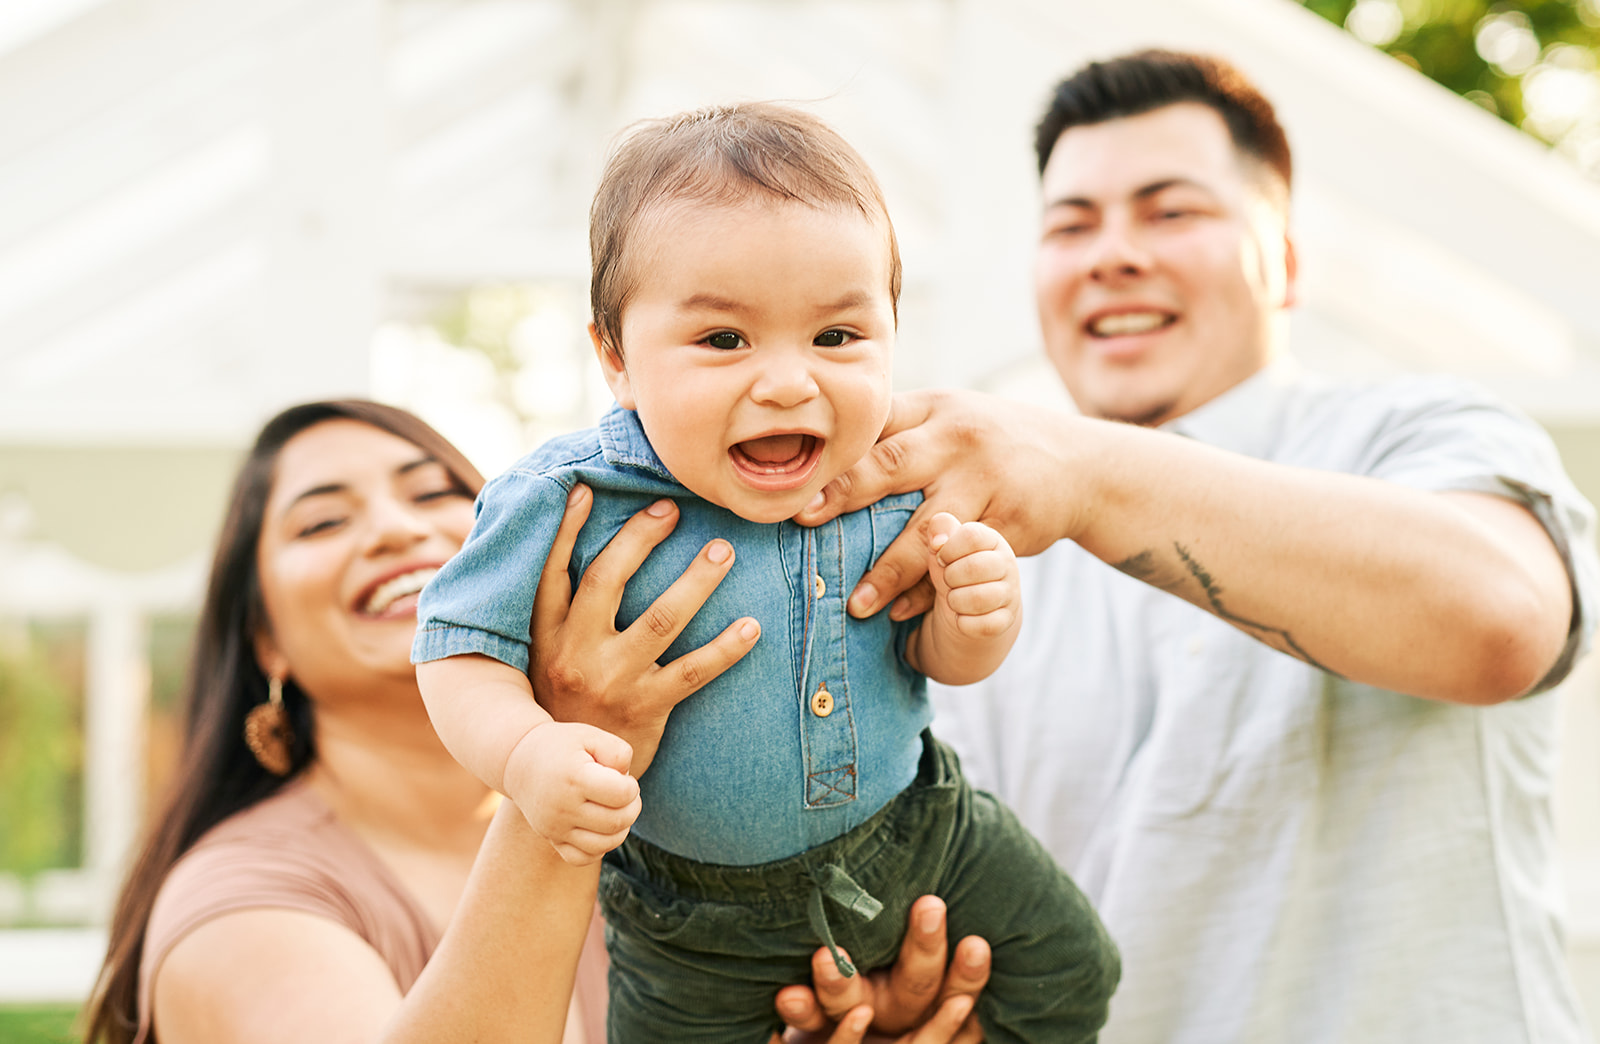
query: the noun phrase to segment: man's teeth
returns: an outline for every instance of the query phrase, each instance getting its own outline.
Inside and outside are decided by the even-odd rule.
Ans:
[[[418,593],[437,572],[437,568],[427,567],[394,577],[380,585],[373,593],[364,607],[364,611],[370,614],[381,613],[401,597]]]
[[[1099,336],[1117,336],[1144,333],[1164,326],[1168,321],[1167,314],[1156,312],[1139,312],[1109,315],[1098,318],[1090,324],[1090,333]]]

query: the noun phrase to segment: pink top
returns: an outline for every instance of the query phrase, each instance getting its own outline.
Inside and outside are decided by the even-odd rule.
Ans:
[[[304,781],[296,781],[255,806],[233,815],[210,830],[173,866],[159,892],[147,927],[140,972],[139,1029],[134,1044],[154,1044],[151,1022],[153,975],[174,945],[194,929],[215,918],[241,910],[267,908],[288,909],[324,917],[351,930],[374,948],[389,968],[402,994],[413,985],[440,937],[420,906],[366,844],[342,824]]]

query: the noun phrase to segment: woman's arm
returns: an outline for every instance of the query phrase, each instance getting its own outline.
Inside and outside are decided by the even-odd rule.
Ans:
[[[300,912],[265,909],[230,914],[206,923],[180,940],[155,972],[154,1017],[161,1044],[283,1044],[311,1040],[333,1044],[381,1042],[561,1042],[577,963],[594,903],[598,866],[572,867],[532,830],[512,803],[504,802],[493,820],[459,906],[440,947],[404,998],[379,955],[353,932],[324,918]]]

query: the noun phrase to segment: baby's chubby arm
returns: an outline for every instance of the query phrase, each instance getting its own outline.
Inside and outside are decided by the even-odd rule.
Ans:
[[[536,832],[548,840],[569,864],[590,864],[622,842],[640,810],[638,783],[628,772],[632,756],[630,744],[608,732],[585,724],[556,722],[536,703],[528,678],[520,671],[484,655],[463,654],[416,665],[417,679],[432,723],[449,752],[478,778],[513,801]]]
[[[953,686],[982,680],[996,670],[1016,640],[1021,624],[1020,576],[1014,551],[998,531],[979,521],[963,523],[945,511],[929,520],[929,573],[936,591],[934,604],[907,642],[906,657],[911,666],[934,680]]]

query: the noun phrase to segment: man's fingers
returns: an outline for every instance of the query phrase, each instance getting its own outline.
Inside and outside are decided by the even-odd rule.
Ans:
[[[884,1020],[895,1027],[912,1025],[928,1011],[936,1000],[945,977],[947,956],[945,904],[938,896],[920,897],[911,907],[905,939],[901,951],[890,972],[888,994],[876,999]]]
[[[816,1033],[826,1031],[831,1023],[822,1010],[809,986],[792,985],[780,989],[775,999],[775,1005],[786,1026],[794,1030]]]
[[[674,706],[723,673],[752,649],[761,635],[759,623],[753,618],[746,617],[736,621],[709,643],[682,656],[664,666],[661,671],[670,681],[664,692]]]
[[[958,943],[945,980],[942,996],[947,998],[965,995],[976,997],[987,984],[991,970],[992,952],[987,941],[980,936],[967,936]]]
[[[936,593],[930,578],[925,576],[892,603],[889,610],[890,619],[897,622],[909,619],[932,609],[936,599]]]
[[[586,633],[594,633],[613,626],[624,588],[648,555],[674,529],[678,516],[677,507],[670,499],[663,499],[652,504],[629,519],[584,572],[568,614],[575,624]]]
[[[832,1020],[837,1020],[853,1009],[870,1001],[866,976],[860,974],[847,978],[841,974],[828,948],[822,946],[814,953],[812,962],[813,986],[817,1001],[827,1017]]]
[[[923,444],[916,431],[930,416],[932,396],[925,392],[909,392],[893,396],[890,416],[876,445],[866,458],[827,485],[812,503],[795,516],[797,523],[814,526],[830,520],[845,512],[863,508],[893,493],[911,492],[923,488],[937,473],[937,462],[920,448]]]
[[[964,995],[950,998],[942,1004],[931,1019],[915,1032],[902,1040],[906,1044],[968,1044],[984,1039],[975,1019],[968,1020],[973,1008],[973,998]]]
[[[732,546],[726,540],[716,539],[709,542],[695,557],[689,566],[623,633],[623,644],[628,662],[641,664],[655,662],[668,648],[703,605],[733,566],[735,556]]]
[[[852,616],[864,619],[874,614],[927,574],[928,564],[927,540],[914,513],[912,519],[857,584],[849,599],[848,610]]]

